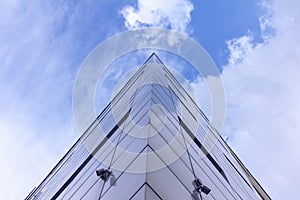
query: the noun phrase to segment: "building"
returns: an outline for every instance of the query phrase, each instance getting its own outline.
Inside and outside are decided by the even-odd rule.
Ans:
[[[127,199],[138,200],[145,199],[149,200],[162,199],[172,200],[177,199],[191,199],[195,200],[204,199],[271,199],[214,128],[210,125],[209,121],[190,96],[170,71],[160,60],[156,54],[152,54],[115,96],[109,104],[100,114],[85,132],[60,161],[38,187],[31,192],[26,199],[81,199],[122,200]]]

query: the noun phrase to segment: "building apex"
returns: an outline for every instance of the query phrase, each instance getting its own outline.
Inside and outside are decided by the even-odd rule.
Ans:
[[[160,64],[164,65],[162,61],[160,59],[154,51],[145,62],[144,64]]]

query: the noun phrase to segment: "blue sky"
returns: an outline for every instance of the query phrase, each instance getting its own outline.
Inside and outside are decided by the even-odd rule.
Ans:
[[[192,18],[191,24],[193,24],[193,33],[191,36],[197,40],[208,52],[213,58],[215,62],[221,69],[227,62],[228,53],[227,48],[226,41],[238,37],[245,35],[250,30],[255,36],[255,41],[257,42],[261,41],[261,36],[259,24],[259,18],[262,14],[262,8],[258,4],[259,1],[249,0],[242,1],[236,0],[231,0],[229,1],[200,1],[191,14]]]
[[[0,91],[2,92],[0,100],[0,160],[2,164],[0,172],[0,193],[8,199],[19,199],[25,197],[28,192],[40,182],[78,137],[73,124],[72,105],[73,84],[81,64],[90,51],[102,41],[119,32],[134,28],[156,26],[174,29],[188,35],[202,45],[212,57],[219,69],[225,86],[227,114],[222,134],[228,136],[230,144],[274,199],[295,199],[297,194],[296,186],[300,184],[299,180],[295,180],[295,174],[299,177],[300,164],[298,160],[300,123],[298,115],[300,111],[299,100],[300,51],[299,46],[300,3],[294,0],[253,1],[249,0],[207,1],[170,0],[162,1],[161,8],[156,6],[161,4],[146,6],[146,0],[116,1],[32,1],[28,3],[17,0],[10,1],[5,0],[0,3]],[[190,82],[201,102],[205,94],[203,84],[191,68],[181,68],[182,72]],[[96,110],[100,110],[106,103],[102,102]],[[286,169],[285,163],[292,163]],[[138,59],[132,65],[138,65]],[[154,10],[156,14],[150,14]],[[288,190],[288,194],[283,193]]]

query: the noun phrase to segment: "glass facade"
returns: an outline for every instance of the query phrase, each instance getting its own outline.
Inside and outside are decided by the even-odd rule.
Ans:
[[[208,120],[190,96],[167,68],[154,53],[131,78],[63,158],[38,187],[31,192],[26,199],[88,199],[118,200],[131,199],[135,200],[178,199],[271,199],[264,191],[218,133],[210,124]]]

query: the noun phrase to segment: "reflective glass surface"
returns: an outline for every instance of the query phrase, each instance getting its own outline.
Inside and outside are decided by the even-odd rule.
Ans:
[[[202,199],[262,199],[255,190],[244,168],[233,155],[231,150],[210,123],[188,93],[154,54],[133,76],[102,112],[70,150],[44,180],[27,199],[97,199],[118,200],[131,199],[136,200],[145,199],[149,200],[164,199],[198,199],[194,196],[195,188],[192,183],[197,178],[211,190],[208,195],[201,191]],[[109,173],[107,181],[95,172],[102,169]],[[198,191],[196,195],[200,196]]]

